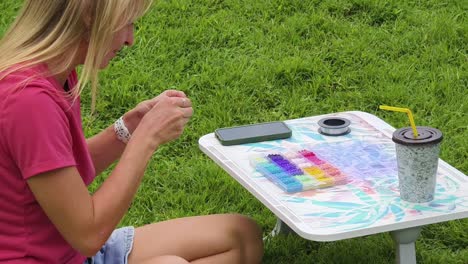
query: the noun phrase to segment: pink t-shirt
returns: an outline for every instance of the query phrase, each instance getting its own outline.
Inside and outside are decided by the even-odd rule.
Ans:
[[[54,77],[41,77],[48,71],[46,65],[40,65],[8,75],[0,81],[0,263],[83,263],[85,257],[81,255],[67,243],[46,215],[36,200],[27,183],[27,179],[43,172],[65,167],[76,166],[85,184],[89,185],[95,177],[95,171],[82,129],[79,99],[72,103],[72,99],[65,96],[63,88]],[[69,88],[73,88],[77,83],[77,75],[74,70],[67,80]],[[22,85],[18,89],[18,84],[28,79],[26,86]]]

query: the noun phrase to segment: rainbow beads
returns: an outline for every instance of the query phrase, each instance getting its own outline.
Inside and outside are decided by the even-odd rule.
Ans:
[[[288,152],[283,154],[277,153],[272,153],[259,156],[251,157],[250,160],[251,165],[260,173],[288,193],[293,193],[307,190],[327,187],[346,183],[346,176],[337,168],[331,164],[319,158],[314,152],[307,150],[302,150],[297,152]]]

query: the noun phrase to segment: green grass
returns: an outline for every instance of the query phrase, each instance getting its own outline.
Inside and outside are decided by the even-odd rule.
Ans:
[[[91,117],[89,92],[83,95],[83,112],[85,132],[89,136],[110,124],[139,101],[155,96],[165,89],[174,87],[185,91],[193,101],[195,114],[181,138],[160,148],[154,156],[135,201],[121,224],[142,225],[181,216],[229,212],[237,212],[251,216],[259,223],[267,234],[275,224],[275,216],[197,148],[197,139],[219,127],[296,118],[341,111],[358,110],[375,114],[395,127],[408,126],[406,115],[378,110],[380,104],[407,107],[413,110],[417,124],[439,128],[444,134],[441,158],[466,174],[468,170],[468,34],[467,3],[459,0],[396,1],[348,0],[323,1],[281,0],[218,0],[196,1],[182,0],[166,1],[160,0],[137,25],[135,46],[124,50],[102,74],[96,115]],[[266,244],[264,263],[394,263],[394,246],[388,233],[326,243],[307,241],[296,236],[278,237]],[[420,263],[468,263],[468,219],[426,226],[417,242],[417,258]],[[12,20],[20,4],[14,0],[1,0],[0,35]]]

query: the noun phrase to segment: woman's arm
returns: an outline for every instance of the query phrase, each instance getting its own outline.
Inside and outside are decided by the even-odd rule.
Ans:
[[[119,162],[106,180],[94,194],[90,195],[78,172],[75,167],[62,168],[37,175],[28,179],[28,184],[39,204],[52,222],[67,241],[83,255],[92,256],[100,249],[120,221],[127,210],[139,186],[148,162],[154,152],[160,145],[179,137],[193,112],[188,99],[171,97],[166,96],[160,99],[142,119],[122,154]]]
[[[126,146],[126,144],[119,140],[117,138],[112,125],[108,127],[98,134],[92,137],[87,139],[88,148],[96,171],[96,175],[98,175],[107,168],[115,161],[120,158]]]
[[[127,210],[137,190],[143,176],[145,168],[152,151],[145,150],[145,154],[132,155],[133,151],[123,156],[116,168],[97,191],[94,195],[90,195],[78,172],[76,167],[63,168],[34,176],[29,179],[28,183],[37,200],[49,218],[69,244],[83,255],[92,257],[100,249],[117,225]]]
[[[114,162],[121,157],[126,145],[118,139],[114,131],[114,126],[111,125],[93,137],[87,139],[88,148],[96,171],[96,175],[98,175],[110,166]],[[135,131],[144,115],[155,105],[162,96],[186,98],[186,95],[181,91],[171,90],[167,90],[160,95],[150,100],[147,100],[140,103],[134,108],[125,114],[123,118],[126,125],[131,134]]]

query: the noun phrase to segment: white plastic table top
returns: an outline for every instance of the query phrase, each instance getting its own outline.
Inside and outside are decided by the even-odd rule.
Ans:
[[[440,159],[437,177],[437,186],[434,200],[427,203],[412,203],[401,200],[399,196],[397,174],[389,178],[368,179],[344,185],[290,194],[286,193],[262,176],[257,176],[249,163],[249,155],[256,153],[293,148],[304,144],[311,145],[327,142],[338,142],[344,140],[360,140],[392,143],[391,138],[394,128],[377,117],[368,113],[357,111],[344,112],[285,121],[294,133],[289,139],[231,146],[222,146],[212,133],[199,138],[200,149],[212,159],[266,206],[280,219],[299,235],[306,239],[317,241],[332,241],[403,229],[468,217],[468,178],[464,174]],[[317,123],[322,118],[333,116],[343,117],[351,121],[351,134],[337,137],[324,136],[317,132],[319,127]]]

